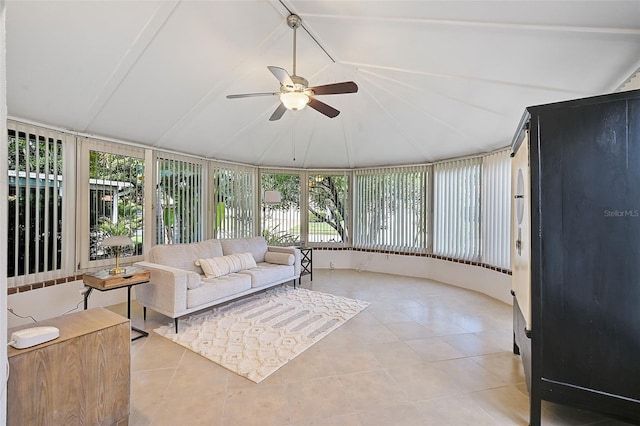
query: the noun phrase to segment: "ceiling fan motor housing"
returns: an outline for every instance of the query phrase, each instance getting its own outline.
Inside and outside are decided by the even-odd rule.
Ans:
[[[301,24],[301,19],[298,15],[292,14],[287,17],[287,23],[290,28],[294,29],[298,28]]]
[[[293,75],[292,77],[291,75],[291,80],[293,81],[295,88],[295,90],[303,90],[307,88],[308,86],[308,80],[303,77]]]

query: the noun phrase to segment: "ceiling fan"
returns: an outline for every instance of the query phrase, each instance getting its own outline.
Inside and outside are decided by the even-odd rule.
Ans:
[[[354,81],[336,83],[312,87],[308,87],[308,80],[303,77],[296,75],[296,30],[301,24],[301,19],[298,15],[292,14],[287,17],[287,25],[294,30],[293,43],[293,75],[289,75],[285,69],[273,66],[268,66],[269,71],[280,81],[280,91],[276,92],[258,93],[227,95],[228,99],[264,96],[274,96],[278,95],[280,98],[280,103],[269,119],[271,121],[275,121],[281,118],[287,110],[301,110],[307,105],[330,118],[336,117],[340,112],[336,109],[316,99],[315,96],[323,95],[357,93],[358,87]]]

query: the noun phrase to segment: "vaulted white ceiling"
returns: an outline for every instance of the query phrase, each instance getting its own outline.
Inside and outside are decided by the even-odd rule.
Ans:
[[[7,99],[9,116],[76,131],[204,157],[265,166],[317,168],[345,168],[418,163],[489,151],[509,145],[525,106],[607,93],[616,90],[640,65],[640,1],[318,1],[314,0],[252,1],[7,1]],[[332,120],[311,109],[286,113],[280,121],[267,121],[279,102],[277,96],[228,100],[226,94],[279,91],[279,83],[266,67],[273,64],[292,72],[293,32],[285,23],[290,10],[301,16],[304,27],[297,32],[297,74],[307,78],[311,86],[353,80],[359,85],[359,93],[317,97],[342,112]]]

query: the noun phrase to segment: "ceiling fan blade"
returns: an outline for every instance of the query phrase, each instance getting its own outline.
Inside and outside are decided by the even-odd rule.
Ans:
[[[290,76],[286,70],[282,68],[273,66],[268,66],[268,68],[271,72],[280,82],[283,86],[293,88],[294,84]]]
[[[323,85],[321,86],[311,87],[308,89],[313,90],[315,96],[316,95],[344,94],[351,93],[355,93],[358,91],[358,87],[356,83],[352,81],[345,82]]]
[[[340,114],[340,112],[334,108],[314,98],[310,98],[308,106],[325,115],[331,118],[333,118]]]
[[[279,92],[269,92],[265,93],[258,93],[240,94],[228,95],[225,97],[229,99],[244,98],[249,97],[270,96],[278,95],[281,93]]]
[[[288,109],[281,103],[280,103],[269,119],[269,121],[275,121],[280,119],[286,111]]]

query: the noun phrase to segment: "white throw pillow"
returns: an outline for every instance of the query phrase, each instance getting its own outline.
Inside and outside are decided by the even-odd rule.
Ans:
[[[256,268],[257,266],[256,262],[251,252],[245,252],[247,253],[243,253],[235,254],[235,255],[240,257],[241,263],[241,269],[247,269]]]
[[[220,263],[215,259],[220,259],[221,257],[217,258],[199,259],[195,261],[196,265],[201,267],[204,273],[207,278],[213,278],[222,276],[230,273],[228,268],[225,263]]]
[[[283,265],[293,265],[295,261],[294,255],[285,253],[277,252],[267,252],[265,255],[265,262]]]
[[[219,277],[245,269],[255,268],[257,266],[251,253],[239,253],[229,255],[205,259],[200,259],[196,260],[195,264],[201,267],[206,277],[211,278]]]

